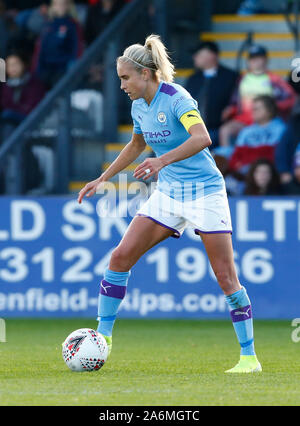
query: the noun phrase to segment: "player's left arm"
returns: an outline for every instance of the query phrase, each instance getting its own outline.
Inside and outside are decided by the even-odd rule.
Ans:
[[[194,155],[212,144],[211,140],[203,121],[198,111],[196,110],[192,110],[180,116],[180,121],[190,135],[190,136],[184,143],[159,157],[155,158],[148,158],[136,168],[134,176],[138,179],[143,177],[145,180],[149,178],[166,166],[175,162],[181,161]],[[149,169],[150,173],[146,174],[145,170]]]

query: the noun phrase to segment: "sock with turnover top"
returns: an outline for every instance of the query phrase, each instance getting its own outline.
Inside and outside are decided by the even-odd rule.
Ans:
[[[255,355],[254,343],[253,324],[251,305],[251,303],[245,288],[243,286],[242,289],[230,295],[226,296],[226,300],[229,306],[230,311],[233,324],[237,337],[241,347],[241,355]]]
[[[106,336],[111,336],[117,313],[120,305],[125,296],[126,292],[128,279],[130,275],[130,271],[126,272],[117,272],[106,269],[104,275],[104,279],[101,281],[98,302],[98,317],[99,323],[97,331]]]

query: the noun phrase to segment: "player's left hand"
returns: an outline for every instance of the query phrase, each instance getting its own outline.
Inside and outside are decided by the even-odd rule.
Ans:
[[[133,176],[137,179],[141,179],[142,177],[144,181],[156,174],[165,166],[160,158],[148,158],[142,162],[135,170]]]

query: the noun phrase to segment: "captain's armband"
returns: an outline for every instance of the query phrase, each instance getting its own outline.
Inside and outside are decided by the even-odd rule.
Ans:
[[[189,131],[189,130],[192,125],[198,124],[202,124],[203,122],[202,117],[201,119],[200,113],[196,110],[192,110],[184,114],[180,117],[180,121],[187,131]]]

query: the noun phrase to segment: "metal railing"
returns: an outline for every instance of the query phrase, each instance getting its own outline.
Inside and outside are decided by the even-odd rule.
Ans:
[[[57,108],[59,120],[55,148],[55,193],[67,193],[70,178],[71,156],[70,105],[70,95],[87,70],[97,59],[104,56],[104,82],[103,86],[105,105],[103,112],[104,131],[101,137],[103,141],[116,140],[117,136],[119,83],[115,68],[116,58],[120,52],[120,42],[123,36],[139,13],[149,4],[149,0],[135,0],[123,7],[117,15],[60,81],[47,94],[37,107],[26,118],[4,142],[0,148],[0,166],[2,166],[11,153],[15,164],[10,168],[8,193],[16,195],[24,193],[23,164],[22,150],[26,142],[30,137],[32,132],[53,108]],[[166,33],[164,0],[154,0],[156,7],[155,31],[161,34],[163,39]]]
[[[288,0],[283,3],[282,8],[285,19],[290,30],[294,38],[295,47],[295,51],[298,52],[300,46],[299,42],[300,24],[299,20],[300,14],[300,0]],[[293,16],[293,18],[291,18],[291,13]]]
[[[242,61],[244,52],[248,51],[251,46],[253,43],[253,32],[248,32],[245,39],[241,45],[239,49],[237,54],[236,65],[236,71],[240,73],[242,66]]]

